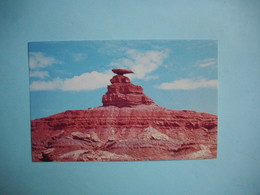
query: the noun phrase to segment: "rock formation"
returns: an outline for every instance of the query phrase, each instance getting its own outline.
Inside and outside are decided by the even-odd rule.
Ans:
[[[113,72],[117,74],[112,78],[106,94],[102,97],[103,106],[92,108],[85,110],[71,110],[43,118],[37,119],[31,121],[32,136],[32,151],[33,161],[121,161],[144,160],[162,160],[216,158],[217,146],[217,116],[212,114],[183,110],[182,111],[172,110],[158,106],[148,97],[144,95],[142,87],[134,85],[129,80],[124,74],[131,73],[130,70],[120,69],[114,69]]]
[[[119,107],[127,107],[135,105],[150,105],[154,103],[152,100],[143,93],[143,88],[140,86],[133,85],[128,77],[122,75],[129,73],[133,73],[132,71],[123,69],[113,69],[112,71],[117,74],[117,75],[113,77],[110,81],[112,84],[108,86],[108,90],[106,94],[102,97],[103,106],[109,106],[113,105]]]

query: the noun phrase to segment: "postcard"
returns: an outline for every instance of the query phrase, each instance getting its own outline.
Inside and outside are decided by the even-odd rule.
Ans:
[[[133,161],[156,160],[208,159],[217,158],[217,129],[218,125],[217,112],[217,89],[218,85],[217,70],[217,40],[100,40],[98,41],[78,41],[32,42],[28,43],[29,57],[31,118],[32,160],[37,162],[50,161]]]

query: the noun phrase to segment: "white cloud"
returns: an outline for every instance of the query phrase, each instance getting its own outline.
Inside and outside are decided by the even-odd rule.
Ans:
[[[101,73],[94,71],[93,72],[87,73],[85,73],[79,76],[74,76],[73,78],[64,80],[62,88],[62,90],[67,91],[74,91],[87,90],[91,90],[101,88],[107,86],[109,83],[110,78],[111,80],[112,74],[113,73]]]
[[[57,78],[51,81],[35,81],[31,83],[30,88],[32,91],[47,90],[54,90],[71,91],[92,90],[104,87],[106,87],[109,83],[110,78],[114,75],[111,73],[101,73],[95,71],[88,73],[84,73],[78,76],[75,76],[71,78],[67,79],[63,79]]]
[[[217,63],[215,58],[209,58],[202,60],[197,63],[198,66],[202,68],[212,66],[217,64],[215,63]]]
[[[122,58],[114,61],[109,65],[114,66],[120,68],[127,68],[133,70],[135,74],[132,78],[145,79],[153,78],[150,74],[163,64],[163,62],[168,55],[169,54],[169,50],[159,50],[161,51],[153,50],[141,52],[137,50],[133,49],[127,49],[125,53],[127,56],[127,58]]]
[[[83,60],[88,56],[84,53],[75,53],[73,54],[72,54],[74,61],[78,62]]]
[[[63,80],[59,78],[54,79],[56,80],[48,81],[33,81],[30,86],[30,90],[33,91],[37,91],[50,90],[54,90],[61,89],[63,85]]]
[[[45,55],[44,53],[40,52],[29,52],[29,66],[31,69],[44,68],[50,66],[54,64],[60,64],[63,63],[54,57],[50,57]]]
[[[30,71],[30,77],[41,78],[42,79],[46,77],[49,77],[49,73],[46,71]]]
[[[201,79],[197,80],[187,79],[179,79],[181,80],[176,80],[172,82],[164,83],[163,83],[155,87],[157,88],[165,90],[192,90],[200,88],[216,88],[218,83],[217,80],[213,80]]]

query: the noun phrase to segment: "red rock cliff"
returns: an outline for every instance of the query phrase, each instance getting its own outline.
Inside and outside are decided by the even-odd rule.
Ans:
[[[108,86],[108,92],[102,97],[103,106],[86,110],[72,110],[47,117],[31,121],[32,137],[32,145],[33,161],[102,161],[109,160],[113,161],[132,160],[161,160],[184,159],[216,158],[217,134],[217,116],[206,113],[200,113],[193,111],[179,111],[167,109],[156,105],[150,98],[144,95],[142,87],[133,85],[128,78],[123,75],[128,70],[120,69],[115,69],[116,76],[111,79],[111,85]]]

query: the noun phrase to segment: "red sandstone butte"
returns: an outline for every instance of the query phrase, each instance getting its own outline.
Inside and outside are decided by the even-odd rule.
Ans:
[[[106,94],[102,97],[103,106],[92,108],[85,110],[71,110],[31,121],[32,139],[32,155],[33,161],[124,161],[149,160],[199,159],[216,158],[217,152],[217,116],[212,114],[184,110],[180,111],[164,108],[157,105],[148,97],[143,92],[143,88],[132,84],[129,79],[122,74],[131,73],[122,69],[117,69],[116,75],[112,78]]]

